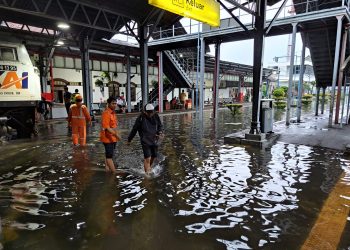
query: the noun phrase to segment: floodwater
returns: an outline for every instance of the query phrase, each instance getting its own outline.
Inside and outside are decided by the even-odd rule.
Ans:
[[[307,238],[329,194],[340,178],[350,185],[350,162],[337,152],[325,149],[279,143],[268,149],[260,150],[249,147],[224,145],[222,136],[249,127],[250,111],[246,109],[241,116],[232,117],[228,110],[221,110],[217,121],[210,119],[210,112],[205,112],[203,122],[199,122],[194,113],[162,116],[166,134],[160,149],[161,158],[151,178],[145,177],[143,173],[141,149],[136,136],[130,147],[122,142],[118,144],[117,160],[120,170],[116,176],[103,172],[104,150],[98,139],[99,125],[95,124],[88,132],[88,146],[84,148],[72,147],[65,122],[50,122],[41,125],[41,137],[30,141],[15,141],[0,147],[0,209],[1,225],[0,242],[5,249],[237,249],[299,249]],[[350,216],[342,233],[338,249],[350,249]],[[119,115],[121,135],[125,138],[136,117]]]

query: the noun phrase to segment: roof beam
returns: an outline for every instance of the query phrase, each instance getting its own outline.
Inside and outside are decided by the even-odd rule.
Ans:
[[[255,16],[256,14],[256,13],[248,8],[241,4],[236,2],[237,1],[231,0],[225,0],[236,7],[241,9],[250,14]]]
[[[217,0],[220,4],[231,16],[245,31],[248,31],[248,29],[234,14],[225,6],[221,0]]]
[[[60,10],[59,16],[51,15],[48,12],[52,6],[53,2],[52,0],[48,0],[46,4],[44,9],[40,9],[37,0],[31,0],[30,3],[32,7],[16,7],[16,0],[14,0],[11,4],[6,0],[0,0],[0,9],[7,10],[15,12],[57,21],[65,22],[72,25],[75,25],[112,33],[115,33],[118,26],[119,17],[123,17],[127,19],[131,18],[119,15],[115,12],[107,10],[102,7],[97,6],[93,6],[74,0],[56,0]],[[66,6],[64,3],[68,1],[76,4],[73,11],[71,15],[67,14]],[[87,14],[86,7],[94,9],[99,14],[93,19]],[[87,20],[79,20],[79,18],[75,18],[78,14],[83,15]],[[101,12],[107,22],[98,22],[99,18],[101,18]],[[108,17],[112,18],[116,21],[113,27]]]
[[[288,0],[284,0],[284,1],[275,15],[271,21],[269,25],[266,29],[265,31],[265,35],[267,35],[272,27],[275,21],[279,15],[286,4]]]

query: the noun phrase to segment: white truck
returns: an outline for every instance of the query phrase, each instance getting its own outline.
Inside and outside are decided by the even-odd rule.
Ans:
[[[17,138],[26,138],[31,136],[31,134],[35,132],[35,117],[36,105],[41,99],[41,93],[40,78],[36,71],[36,69],[32,63],[26,48],[24,44],[11,42],[0,41],[0,120],[2,121],[6,120],[7,125],[17,130]]]

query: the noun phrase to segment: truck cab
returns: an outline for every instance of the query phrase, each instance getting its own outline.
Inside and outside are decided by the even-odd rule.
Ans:
[[[35,130],[35,113],[37,102],[41,99],[40,76],[37,74],[24,44],[11,42],[0,41],[0,118],[7,120],[7,125],[17,130],[17,138],[28,138]]]

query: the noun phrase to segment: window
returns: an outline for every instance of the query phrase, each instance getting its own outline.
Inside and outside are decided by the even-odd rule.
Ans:
[[[75,58],[75,68],[78,69],[82,69],[81,59],[79,58]]]
[[[93,70],[101,71],[99,70],[101,70],[101,66],[100,61],[94,60],[93,61]]]
[[[55,56],[54,59],[54,67],[60,68],[64,68],[64,57],[60,56]]]
[[[109,71],[112,72],[116,72],[116,64],[113,62],[109,62]]]
[[[102,71],[109,71],[108,66],[108,62],[104,61],[101,61],[101,65]]]
[[[17,52],[15,48],[7,47],[0,47],[0,59],[6,61],[16,61],[17,59]]]
[[[74,59],[70,57],[66,57],[65,60],[65,64],[66,68],[74,68]]]

